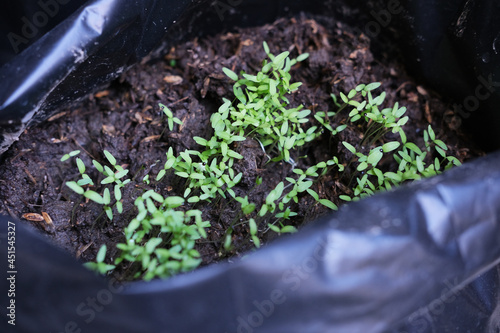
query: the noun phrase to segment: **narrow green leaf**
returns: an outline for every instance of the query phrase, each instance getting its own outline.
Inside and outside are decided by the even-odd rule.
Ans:
[[[188,176],[190,176],[190,178],[194,179],[203,180],[207,178],[202,174],[200,173],[192,173]]]
[[[184,202],[184,198],[177,196],[172,196],[165,198],[164,202],[167,206],[171,208],[175,208],[181,206]]]
[[[164,166],[164,169],[167,170],[173,167],[176,162],[176,158],[172,156],[171,158],[170,156]]]
[[[105,188],[103,192],[103,204],[105,205],[109,205],[109,204],[111,200],[110,192],[108,188]]]
[[[208,141],[206,139],[196,136],[193,137],[193,138],[195,142],[199,144],[199,145],[206,146]]]
[[[256,208],[255,204],[251,203],[249,204],[245,206],[244,206],[242,210],[245,215],[251,214],[255,209]]]
[[[400,146],[400,143],[396,141],[392,141],[394,142],[389,142],[385,143],[382,147],[383,152],[388,153],[386,152],[390,152],[396,149]]]
[[[293,137],[288,137],[285,142],[284,148],[288,150],[292,149],[294,144],[296,140],[296,136],[291,136]]]
[[[261,217],[265,215],[268,211],[268,207],[266,203],[265,205],[262,206],[259,212],[259,216],[261,216]]]
[[[113,220],[113,217],[112,208],[108,206],[106,206],[105,205],[104,210],[106,214],[109,219],[109,220]]]
[[[166,170],[162,169],[158,174],[156,178],[156,181],[160,181],[165,175],[166,174]]]
[[[102,165],[98,162],[96,160],[92,160],[92,162],[95,168],[101,173],[103,173],[104,169]]]
[[[161,108],[164,113],[169,119],[173,117],[173,114],[169,108],[165,105],[161,103],[159,103],[160,108]]]
[[[270,52],[269,46],[268,45],[266,41],[263,42],[263,47],[266,54],[269,54]]]
[[[435,148],[438,153],[443,157],[446,157],[446,153],[443,149],[438,146],[435,147]]]
[[[223,71],[226,75],[227,76],[234,81],[238,81],[238,75],[234,72],[231,70],[227,68],[223,67]]]
[[[123,211],[123,205],[121,201],[117,201],[116,203],[116,207],[119,214],[121,214]]]
[[[85,166],[85,165],[81,159],[77,157],[76,160],[77,166],[80,173],[80,174],[84,174],[86,169]]]
[[[84,194],[85,197],[99,204],[104,204],[104,201],[102,196],[96,192],[91,190],[87,190]]]
[[[150,254],[154,252],[155,248],[162,242],[162,239],[160,238],[151,238],[146,244],[145,246],[146,252]]]
[[[228,146],[226,142],[222,142],[221,145],[221,152],[223,156],[226,156],[228,152]]]
[[[75,192],[80,195],[84,194],[84,189],[75,182],[73,181],[68,181],[70,182],[66,182],[66,186],[67,186]]]
[[[311,189],[307,189],[307,191],[309,194],[310,195],[317,201],[319,200],[319,197],[317,193]]]
[[[430,124],[428,127],[428,133],[431,140],[432,141],[436,140],[435,139],[435,134]]]
[[[325,206],[333,210],[338,210],[338,208],[334,203],[327,199],[320,199],[319,202]]]
[[[228,152],[228,156],[238,159],[243,159],[243,156],[238,153],[234,151],[229,149]]]
[[[367,163],[371,164],[372,166],[376,166],[380,160],[383,156],[383,152],[379,150],[382,148],[377,147],[371,151],[367,159]]]
[[[252,217],[249,221],[250,234],[253,236],[257,234],[257,226],[255,221]]]
[[[109,184],[115,181],[115,180],[114,176],[111,176],[107,177],[101,181],[101,185],[102,184],[104,185]]]
[[[279,68],[281,68],[283,65],[283,61],[284,61],[287,56],[288,58],[289,53],[290,52],[286,51],[280,54],[273,59],[273,64]]]
[[[338,197],[342,200],[349,202],[352,200],[351,197],[350,197],[346,195],[341,195]]]
[[[416,162],[417,168],[419,172],[423,172],[424,171],[424,167],[423,162],[421,156],[417,156],[416,158]]]
[[[82,175],[83,179],[78,180],[77,183],[78,185],[82,186],[90,184],[94,185],[92,181],[87,174],[84,174]]]
[[[175,174],[180,177],[185,178],[189,178],[189,174],[185,172],[176,172]]]
[[[297,232],[297,230],[294,226],[288,225],[289,226],[285,226],[281,228],[280,232],[283,233],[293,233]]]
[[[256,236],[252,236],[252,238],[251,236],[252,240],[257,248],[261,247],[260,246],[260,241],[258,237]]]
[[[367,162],[363,162],[359,164],[357,168],[357,171],[361,171],[365,170],[368,166]]]
[[[165,199],[164,199],[162,195],[158,193],[153,191],[154,190],[149,190],[152,191],[150,195],[151,198],[156,201],[160,203],[163,203]]]
[[[404,144],[405,147],[415,152],[416,154],[421,155],[422,153],[422,152],[419,147],[415,145],[415,144],[411,142],[408,142]]]
[[[434,140],[434,143],[437,145],[442,149],[446,151],[447,149],[448,151],[448,148],[444,142],[440,140]]]
[[[350,152],[354,154],[356,153],[356,149],[349,143],[345,141],[342,142],[342,143]]]
[[[375,83],[371,83],[365,86],[363,90],[368,91],[366,92],[374,90],[380,87],[381,85],[381,83],[379,82],[373,82]]]
[[[270,80],[269,83],[269,93],[271,96],[276,94],[276,81],[272,80]]]
[[[105,245],[106,244],[102,245],[96,257],[96,262],[100,263],[104,261],[107,250],[107,246]]]
[[[110,163],[110,164],[114,166],[117,163],[116,160],[112,154],[106,150],[104,150],[104,152],[105,156]]]
[[[123,177],[128,174],[129,170],[125,169],[123,170],[122,170],[118,172],[114,175],[115,179],[119,179]]]
[[[439,159],[436,157],[434,161],[435,170],[438,171],[442,168],[441,167]]]
[[[309,57],[309,53],[304,53],[300,55],[296,58],[297,62],[301,62],[305,60]]]
[[[288,131],[288,122],[287,121],[283,122],[283,123],[281,127],[281,135],[284,136],[285,136]]]
[[[340,96],[342,100],[344,103],[348,103],[349,101],[349,99],[341,92],[340,91]]]
[[[280,233],[281,232],[279,227],[276,226],[271,224],[268,224],[269,229],[277,233]]]

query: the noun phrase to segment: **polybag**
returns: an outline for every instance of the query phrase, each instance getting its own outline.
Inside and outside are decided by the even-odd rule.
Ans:
[[[313,223],[296,234],[279,240],[242,260],[208,267],[164,281],[138,282],[124,286],[95,276],[30,228],[6,217],[0,222],[1,284],[2,332],[103,332],[107,331],[222,332],[483,332],[500,320],[497,308],[500,273],[494,268],[500,260],[500,233],[499,216],[500,189],[499,153],[492,154],[433,178],[345,206],[340,211]],[[426,1],[353,2],[349,7],[339,1],[293,1],[272,3],[260,1],[137,1],[95,0],[75,7],[71,14],[18,54],[10,58],[0,69],[0,76],[5,87],[0,93],[1,152],[29,125],[45,119],[59,108],[95,90],[153,51],[157,52],[173,41],[231,26],[261,24],[282,15],[292,14],[304,9],[343,17],[369,36],[399,40],[409,66],[444,94],[457,97],[472,110],[476,99],[481,104],[462,119],[479,132],[477,117],[492,117],[482,137],[475,136],[476,142],[487,149],[497,147],[495,140],[491,141],[496,127],[495,109],[489,106],[498,96],[495,80],[498,63],[494,33],[478,33],[495,30],[498,5],[473,2],[447,2],[445,6]],[[476,51],[484,48],[491,53],[487,61]],[[479,90],[472,76],[481,84],[480,74],[486,81]],[[13,310],[16,326],[10,325]],[[481,12],[491,19],[480,20]]]
[[[108,330],[130,332],[361,332],[483,332],[496,305],[496,292],[498,288],[498,271],[488,271],[499,262],[500,170],[494,166],[500,161],[500,154],[496,153],[438,176],[345,206],[338,212],[313,223],[296,234],[279,240],[235,263],[214,265],[164,281],[138,282],[124,286],[96,277],[67,254],[47,243],[45,239],[21,223],[10,223],[10,227],[15,224],[15,273],[11,274],[6,269],[8,224],[2,221],[2,272],[8,272],[2,279],[2,295],[7,295],[11,284],[7,278],[14,276],[15,298],[2,297],[1,309],[7,309],[10,300],[15,299],[16,329],[21,332],[58,331],[104,332]],[[463,288],[475,279],[474,285]]]

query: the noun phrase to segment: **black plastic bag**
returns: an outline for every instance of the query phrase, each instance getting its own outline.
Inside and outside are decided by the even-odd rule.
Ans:
[[[148,332],[483,332],[500,321],[497,306],[500,275],[495,268],[500,259],[500,170],[496,167],[500,161],[500,154],[495,153],[439,176],[346,206],[339,212],[312,224],[295,235],[279,240],[237,263],[215,265],[165,281],[139,282],[124,286],[96,277],[68,255],[59,251],[43,237],[24,225],[5,218],[0,223],[0,246],[2,276],[0,306],[5,312],[2,322],[2,332],[105,332],[109,331]],[[30,121],[41,121],[62,106],[97,89],[149,53],[174,40],[237,25],[256,25],[303,9],[340,16],[356,24],[361,31],[372,37],[399,39],[409,65],[443,93],[478,100],[476,83],[469,78],[482,76],[494,83],[499,63],[495,43],[488,44],[499,29],[494,15],[499,5],[457,1],[439,5],[426,1],[353,2],[349,7],[338,1],[297,1],[268,3],[263,1],[146,1],[124,2],[100,0],[73,7],[72,13],[0,68],[0,76],[5,87],[0,93],[0,123],[4,150]],[[494,84],[482,85],[491,93],[467,120],[477,132],[481,126],[473,118],[496,117],[497,111],[488,105],[499,97]],[[486,141],[476,140],[485,148],[499,147],[492,138],[499,123],[490,120],[484,134]],[[494,44],[487,61],[476,51]],[[175,21],[179,24],[175,29],[166,31]],[[15,325],[9,324],[15,314]],[[488,13],[482,21],[480,13]]]
[[[137,332],[354,332],[483,332],[495,307],[499,276],[495,270],[486,273],[500,259],[499,225],[500,171],[494,166],[500,162],[500,153],[455,169],[443,175],[348,205],[339,212],[310,225],[297,234],[278,241],[235,263],[215,265],[165,281],[139,282],[122,287],[114,281],[106,281],[93,275],[67,254],[56,249],[43,238],[20,223],[15,224],[15,273],[10,274],[5,266],[8,246],[5,236],[14,223],[1,222],[2,244],[2,272],[8,272],[3,278],[2,295],[8,295],[8,276],[15,278],[15,297],[2,297],[1,309],[7,309],[10,300],[15,300],[16,327],[20,332],[61,331],[70,326],[69,331],[96,332],[114,331]],[[473,284],[463,289],[469,282],[478,277]]]

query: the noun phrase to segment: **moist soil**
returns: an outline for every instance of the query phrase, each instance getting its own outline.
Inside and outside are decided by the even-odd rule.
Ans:
[[[292,18],[280,19],[272,24],[254,28],[247,28],[194,40],[173,46],[164,57],[135,65],[107,87],[70,107],[59,111],[44,123],[27,130],[2,158],[0,169],[0,213],[9,214],[32,225],[56,244],[84,262],[93,261],[102,244],[108,244],[107,262],[118,256],[116,244],[124,241],[123,229],[136,214],[133,201],[146,190],[151,188],[165,196],[184,194],[184,184],[168,176],[158,183],[144,184],[141,179],[147,174],[153,179],[165,162],[167,149],[172,146],[176,155],[186,149],[201,149],[193,140],[194,136],[209,138],[212,134],[209,119],[222,103],[222,97],[233,99],[232,81],[223,74],[222,67],[254,74],[258,72],[266,55],[261,44],[266,40],[273,54],[290,51],[292,58],[308,51],[310,58],[291,69],[292,81],[304,82],[297,92],[289,96],[290,108],[301,104],[312,111],[311,123],[316,124],[313,113],[336,109],[330,94],[346,93],[360,83],[382,82],[380,90],[387,91],[386,106],[392,106],[396,101],[406,107],[410,120],[405,128],[409,141],[422,144],[422,132],[430,123],[440,139],[448,144],[448,155],[455,156],[462,162],[483,154],[472,146],[461,133],[460,121],[441,98],[409,77],[393,52],[374,55],[370,49],[370,40],[344,24],[327,17],[302,15]],[[129,169],[132,182],[124,188],[124,212],[109,221],[103,213],[102,206],[85,200],[65,186],[65,182],[78,179],[80,175],[73,161],[60,162],[61,156],[73,150],[81,150],[80,156],[87,166],[89,175],[94,179],[98,179],[98,172],[91,167],[91,158],[105,163],[104,148],[112,153],[120,165]],[[242,223],[233,227],[233,250],[225,251],[223,245],[225,231],[239,219],[239,203],[227,200],[218,200],[210,204],[185,205],[187,209],[197,208],[203,211],[203,218],[211,223],[207,238],[197,241],[196,249],[200,252],[204,265],[241,254],[255,247],[249,236],[248,224]],[[267,194],[278,183],[293,174],[289,163],[268,163],[268,158],[256,141],[248,139],[232,148],[245,157],[234,164],[236,171],[243,173],[242,181],[234,189],[237,195],[246,196],[260,208]],[[298,163],[297,167],[304,169],[334,155],[347,166],[352,155],[342,146],[341,141],[359,142],[366,128],[350,126],[333,139],[325,134],[311,145],[292,155]],[[348,186],[353,170],[347,170],[343,177],[333,170],[314,184],[313,188],[320,196],[341,205],[338,195],[352,193]],[[299,227],[330,211],[308,195],[304,195],[290,208],[298,214],[285,223]],[[183,123],[169,132],[158,103],[166,104]],[[259,237],[264,244],[279,236],[272,232],[265,232],[269,218],[259,223]],[[128,279],[133,273],[130,265],[123,265],[113,273],[120,279]],[[336,125],[346,123],[347,115],[335,117]],[[385,171],[395,166],[388,161],[383,163]],[[255,186],[257,176],[263,179],[262,185]],[[39,217],[52,219],[52,226]],[[383,140],[392,140],[389,134]]]

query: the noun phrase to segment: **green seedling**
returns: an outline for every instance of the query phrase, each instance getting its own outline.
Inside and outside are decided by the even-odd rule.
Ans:
[[[161,109],[166,116],[167,118],[167,122],[169,130],[172,131],[173,129],[174,123],[179,124],[177,125],[182,125],[182,121],[174,116],[172,112],[168,107],[161,103],[159,105]]]
[[[107,249],[106,245],[102,245],[96,257],[96,262],[88,262],[84,264],[84,266],[100,274],[105,275],[109,273],[111,271],[115,269],[115,266],[113,265],[106,264],[104,261],[106,255]]]
[[[116,211],[121,214],[123,210],[121,189],[130,182],[130,179],[122,179],[127,175],[129,171],[118,165],[114,156],[105,149],[104,154],[111,167],[102,164],[95,160],[92,160],[95,169],[104,176],[100,183],[101,185],[105,185],[101,193],[92,190],[87,186],[95,186],[95,182],[86,173],[87,169],[84,163],[80,158],[76,157],[76,164],[81,177],[78,181],[72,181],[66,182],[66,186],[75,192],[96,203],[103,205],[103,209],[110,220],[113,220],[113,207],[116,207]],[[72,152],[63,156],[64,162],[70,157],[78,155],[78,153]],[[64,157],[69,156],[68,158]]]
[[[384,108],[386,93],[375,94],[381,83],[360,84],[346,94],[331,95],[336,111],[318,111],[314,113],[302,106],[290,108],[289,95],[299,89],[301,82],[292,83],[290,70],[308,58],[307,52],[292,60],[288,51],[273,55],[265,41],[263,47],[267,57],[258,73],[250,74],[223,68],[225,75],[233,82],[234,99],[223,98],[220,106],[210,119],[213,134],[210,138],[194,137],[195,142],[200,146],[200,150],[185,150],[175,154],[172,147],[167,150],[165,163],[155,175],[146,174],[140,183],[141,192],[135,199],[135,216],[124,230],[124,241],[116,246],[121,251],[114,263],[120,266],[125,260],[137,268],[134,277],[146,280],[165,278],[194,269],[201,263],[200,254],[194,249],[196,241],[207,237],[206,229],[211,223],[202,219],[202,211],[193,208],[199,204],[215,204],[224,199],[225,204],[235,201],[239,210],[220,244],[221,250],[233,251],[232,236],[236,227],[243,225],[247,228],[250,242],[260,248],[262,234],[271,231],[279,234],[292,233],[297,230],[289,221],[298,214],[293,210],[304,195],[312,197],[316,203],[337,211],[337,203],[319,194],[315,185],[320,178],[332,174],[341,180],[350,166],[349,192],[339,196],[339,201],[357,201],[378,191],[388,190],[405,182],[435,175],[460,163],[455,157],[447,156],[447,147],[430,126],[423,133],[423,148],[407,141],[404,128],[409,119],[405,114],[406,108],[397,104]],[[78,156],[81,151],[73,151],[63,156],[61,162],[74,157],[81,179],[65,183],[71,190],[101,205],[109,218],[113,219],[113,207],[119,213],[123,212],[122,189],[130,180],[125,178],[129,171],[117,164],[115,157],[105,150],[106,166],[93,159],[92,164],[103,179],[99,182],[88,175],[88,168]],[[269,163],[288,162],[290,172],[266,195],[264,203],[259,207],[246,196],[237,196],[236,186],[242,181],[243,174],[236,172],[235,164],[244,158],[238,146],[246,140],[253,140],[259,144]],[[350,126],[358,126],[365,129],[363,139],[358,142],[341,142],[350,159],[345,161],[336,156],[301,169],[297,167],[301,149],[305,149],[319,137],[326,134],[333,139]],[[166,179],[180,187],[181,196],[165,196],[146,187],[153,187]],[[95,263],[86,263],[88,267],[105,275],[116,266],[104,264],[106,246],[100,249]],[[169,130],[182,123],[166,105],[158,104],[166,117]],[[397,164],[397,170],[384,170],[384,164],[391,157]],[[266,180],[258,175],[254,186],[260,186]],[[397,134],[398,139],[385,140],[387,133]],[[338,117],[347,113],[347,119]]]

